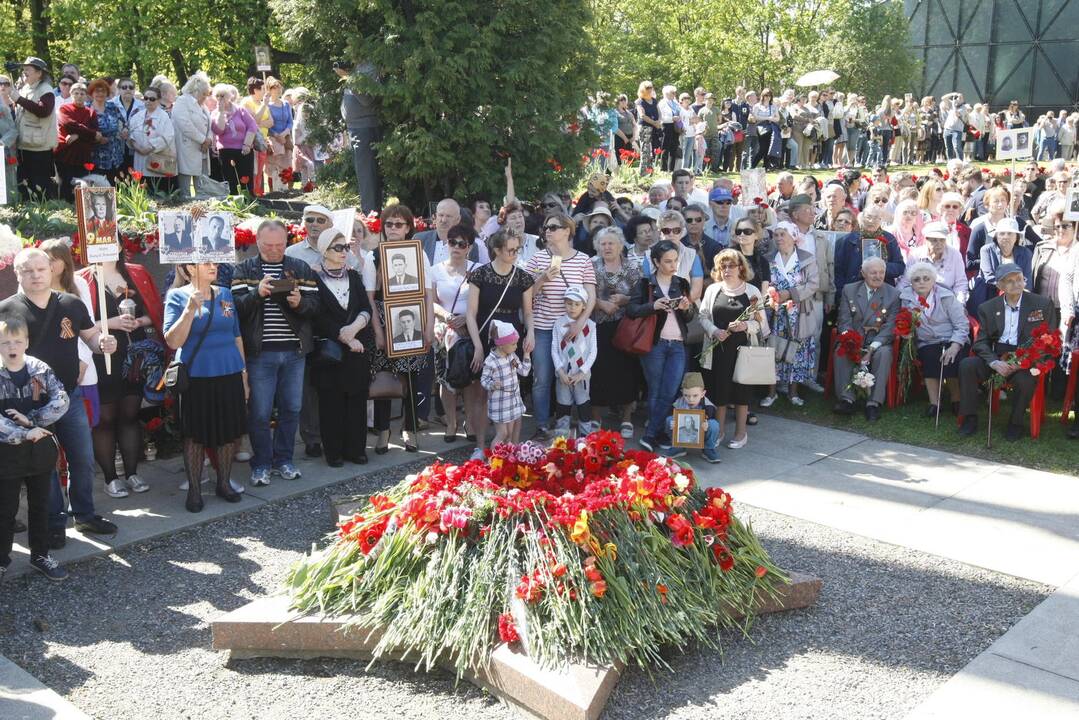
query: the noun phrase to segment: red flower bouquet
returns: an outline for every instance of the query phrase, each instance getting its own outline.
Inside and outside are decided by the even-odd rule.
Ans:
[[[715,643],[714,626],[741,625],[734,615],[754,612],[754,593],[772,594],[785,579],[748,528],[735,518],[730,495],[718,488],[700,489],[692,470],[664,457],[626,447],[619,433],[600,431],[577,440],[557,439],[551,446],[500,444],[488,450],[486,461],[471,460],[461,465],[438,462],[369,500],[359,514],[341,523],[327,548],[301,560],[287,579],[294,607],[301,611],[351,615],[361,625],[380,628],[381,638],[373,654],[408,648],[430,669],[437,660],[450,658],[459,673],[485,664],[496,642],[514,643],[526,636],[529,653],[537,662],[549,666],[583,654],[595,662],[654,662],[658,644]],[[595,627],[602,617],[603,632],[582,634],[582,628]]]

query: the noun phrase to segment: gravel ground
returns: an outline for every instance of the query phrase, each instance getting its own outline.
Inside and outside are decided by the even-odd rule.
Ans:
[[[0,619],[0,652],[95,718],[238,720],[246,718],[422,718],[517,719],[520,715],[483,692],[444,673],[423,674],[393,663],[364,670],[364,663],[345,660],[251,660],[226,665],[224,654],[210,650],[210,619],[275,590],[288,567],[329,529],[327,502],[331,494],[372,491],[401,479],[407,469],[394,468],[340,487],[258,509],[126,549],[118,555],[77,565],[68,582],[56,588],[40,577],[16,578],[4,585]],[[627,671],[610,700],[604,718],[746,718],[774,720],[801,718],[901,718],[1041,601],[1052,588],[872,541],[808,522],[744,506],[739,513],[750,520],[781,566],[815,573],[825,580],[820,602],[812,609],[758,618],[750,640],[729,634],[722,653],[697,649],[667,654],[675,673]]]

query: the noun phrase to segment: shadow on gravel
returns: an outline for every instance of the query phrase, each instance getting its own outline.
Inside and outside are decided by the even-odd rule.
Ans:
[[[722,651],[694,646],[683,654],[674,649],[664,655],[674,672],[656,668],[653,680],[639,668],[630,668],[619,683],[603,716],[604,720],[666,718],[679,707],[733,710],[737,706],[722,704],[755,683],[766,681],[772,673],[787,671],[800,656],[824,655],[859,659],[863,663],[894,669],[897,677],[910,676],[910,670],[950,677],[999,637],[1046,597],[1052,588],[1017,580],[1026,588],[994,582],[978,582],[953,574],[954,569],[971,573],[972,569],[954,561],[935,561],[932,569],[818,548],[763,536],[764,544],[780,566],[815,574],[824,580],[819,602],[811,608],[756,618],[748,639],[732,631],[722,633]],[[900,556],[911,551],[878,544]],[[821,693],[842,692],[843,687],[818,688]],[[792,709],[799,706],[798,698],[788,698]],[[989,571],[972,570],[988,577]],[[922,559],[937,560],[921,553]],[[872,699],[862,697],[868,707]]]

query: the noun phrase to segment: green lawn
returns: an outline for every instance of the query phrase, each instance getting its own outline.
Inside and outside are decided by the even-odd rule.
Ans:
[[[978,458],[1068,474],[1079,474],[1079,440],[1069,440],[1065,435],[1065,427],[1060,424],[1060,403],[1047,399],[1047,410],[1039,439],[1024,438],[1014,442],[1005,441],[1004,432],[1012,401],[1003,399],[999,412],[994,416],[992,447],[986,448],[987,427],[985,407],[979,412],[979,432],[971,438],[959,437],[957,419],[946,410],[942,409],[939,430],[934,428],[934,419],[921,417],[926,404],[924,389],[912,388],[912,397],[906,404],[893,409],[884,408],[880,420],[874,424],[866,421],[859,405],[857,413],[851,417],[838,416],[831,411],[835,400],[810,392],[802,392],[807,404],[801,408],[794,407],[782,395],[770,409],[757,409],[758,414],[773,414],[802,421],[864,434],[872,438],[937,449]]]

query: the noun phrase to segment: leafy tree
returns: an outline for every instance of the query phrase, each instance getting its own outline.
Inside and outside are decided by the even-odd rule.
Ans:
[[[330,69],[334,59],[370,62],[379,71],[379,83],[358,75],[348,78],[356,89],[378,96],[384,136],[377,150],[388,191],[414,204],[447,196],[463,199],[478,191],[501,197],[505,184],[501,154],[511,154],[517,191],[524,197],[549,188],[554,164],[577,170],[586,148],[593,143],[588,131],[568,132],[592,82],[592,51],[585,32],[590,12],[584,0],[552,0],[544,4],[526,0],[307,0],[271,0],[288,46],[314,62],[312,82],[323,95],[315,115],[323,122],[335,121],[341,83]]]
[[[901,3],[896,0],[769,0],[760,3],[741,0],[712,0],[655,4],[644,0],[593,0],[593,20],[589,30],[597,49],[597,85],[603,89],[633,94],[640,80],[650,79],[657,84],[674,84],[683,92],[700,85],[731,95],[738,84],[759,89],[769,85],[777,94],[808,69],[831,68],[841,75],[835,86],[875,96],[912,88],[917,81],[917,64],[909,45],[909,32]]]

